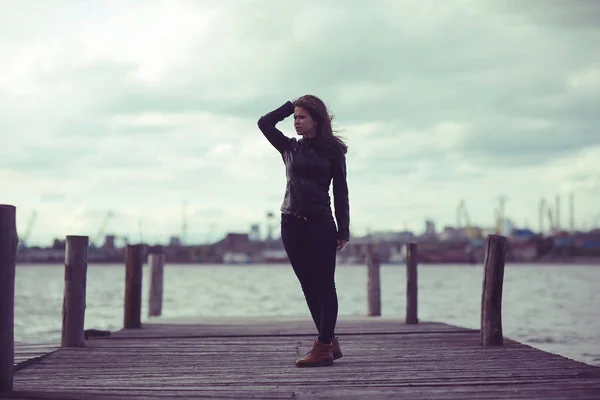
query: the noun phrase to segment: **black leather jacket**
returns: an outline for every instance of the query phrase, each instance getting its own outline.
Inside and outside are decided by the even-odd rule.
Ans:
[[[282,213],[295,215],[301,218],[332,215],[329,193],[330,184],[333,180],[333,190],[335,213],[338,230],[338,239],[349,240],[349,222],[350,218],[349,209],[348,188],[346,176],[346,161],[344,153],[340,150],[327,144],[321,137],[297,139],[285,136],[280,130],[276,128],[276,124],[294,113],[294,105],[288,101],[279,108],[264,115],[258,121],[258,126],[270,143],[281,153],[286,169],[287,182],[285,196],[281,209]]]

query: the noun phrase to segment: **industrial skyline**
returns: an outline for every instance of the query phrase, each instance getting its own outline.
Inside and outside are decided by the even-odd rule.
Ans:
[[[232,232],[245,233],[258,240],[277,238],[279,233],[279,212],[265,212],[262,221],[258,219],[249,225],[230,230],[219,230],[216,223],[206,225],[190,223],[189,216],[189,200],[182,201],[180,230],[159,234],[144,231],[144,218],[138,220],[138,224],[131,229],[122,231],[116,230],[113,223],[118,214],[116,210],[107,210],[103,218],[99,220],[97,229],[82,233],[90,237],[90,243],[99,247],[107,235],[113,235],[117,241],[168,243],[175,240],[183,244],[198,244],[211,243]],[[494,209],[493,217],[486,223],[478,223],[472,220],[465,199],[461,200],[456,207],[456,220],[452,223],[437,225],[437,229],[442,229],[446,226],[457,228],[464,228],[468,231],[472,228],[496,229],[497,232],[506,231],[507,226],[530,229],[536,232],[545,233],[560,230],[571,232],[591,230],[595,228],[600,229],[600,214],[587,223],[577,224],[574,193],[569,193],[565,202],[561,201],[561,196],[557,195],[550,201],[544,197],[539,200],[537,214],[531,213],[531,218],[522,223],[512,218],[506,211],[507,196],[498,196],[498,206]],[[24,229],[19,229],[21,243],[27,246],[46,246],[60,235],[32,240],[38,213],[36,209],[29,216]],[[391,227],[375,230],[394,232],[408,231],[418,234],[426,231],[426,222],[431,220],[435,225],[435,220],[424,217],[421,226],[411,229],[407,225],[396,229]],[[355,236],[362,236],[374,232],[373,228],[362,232],[353,231]]]

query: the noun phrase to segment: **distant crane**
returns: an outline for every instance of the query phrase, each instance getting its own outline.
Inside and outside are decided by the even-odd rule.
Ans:
[[[593,220],[591,229],[600,228],[600,214],[598,214]]]
[[[273,233],[274,227],[272,222],[274,219],[274,213],[270,211],[266,213],[267,225],[267,241],[269,241],[273,240]]]
[[[138,226],[140,239],[140,243],[144,243],[143,238],[143,231],[142,226],[143,228],[143,221],[141,217],[138,221]]]
[[[186,199],[183,204],[182,211],[182,226],[181,239],[181,243],[184,244],[187,242],[188,228],[187,207],[188,204]]]
[[[506,234],[502,231],[504,231],[505,217],[505,208],[507,197],[503,195],[502,195],[498,197],[499,203],[499,207],[500,208],[496,209],[495,215],[496,221],[496,234],[500,235],[501,234]]]
[[[545,198],[541,198],[539,205],[539,215],[538,219],[540,235],[544,232],[544,214],[546,214],[550,225],[549,227],[552,232],[555,228],[554,221],[552,210],[547,203]]]
[[[473,230],[471,226],[469,215],[466,206],[464,198],[460,202],[457,208],[457,227],[462,228],[463,224],[462,223],[462,217],[464,217],[466,226],[465,225],[467,236],[473,239]]]
[[[110,220],[114,215],[114,214],[110,209],[106,214],[98,231],[91,243],[100,248],[101,244],[99,246],[98,242],[103,239],[107,226]]]
[[[28,221],[25,233],[24,235],[19,237],[19,248],[23,248],[27,247],[27,243],[29,239],[34,225],[37,218],[37,212],[38,211],[34,210],[31,215]]]
[[[211,244],[214,239],[214,237],[216,226],[214,223],[211,223],[209,233],[207,239],[207,243]]]

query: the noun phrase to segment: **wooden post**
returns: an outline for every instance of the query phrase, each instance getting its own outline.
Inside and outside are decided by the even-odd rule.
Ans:
[[[406,244],[407,248],[406,265],[407,280],[406,283],[406,313],[405,324],[418,324],[418,283],[417,268],[418,262],[417,243],[411,242]]]
[[[14,302],[15,280],[16,258],[18,239],[16,228],[16,207],[9,205],[0,205],[0,393],[13,391],[14,351]]]
[[[482,345],[488,346],[503,345],[503,338],[501,313],[503,282],[505,262],[505,254],[507,241],[505,237],[497,235],[489,235],[486,239],[484,273],[481,306],[481,328],[480,333]]]
[[[125,297],[124,301],[124,329],[137,329],[141,328],[141,311],[143,263],[144,245],[139,244],[135,245],[127,245],[125,257],[126,265]]]
[[[66,236],[65,264],[65,280],[63,304],[63,314],[61,344],[62,347],[85,347],[84,329],[86,300],[87,263],[89,239],[87,236]]]
[[[380,256],[376,248],[374,249],[372,245],[369,245],[367,252],[367,263],[368,281],[367,285],[368,303],[368,316],[381,316],[381,304],[380,281]]]
[[[165,254],[158,252],[154,252],[149,255],[149,262],[151,270],[151,281],[149,297],[149,316],[160,316],[162,311],[163,289]]]

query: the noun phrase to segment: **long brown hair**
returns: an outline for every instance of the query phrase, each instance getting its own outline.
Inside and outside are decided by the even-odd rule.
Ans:
[[[342,138],[334,132],[332,125],[332,121],[334,117],[330,112],[322,100],[316,96],[308,94],[298,98],[293,102],[294,106],[303,107],[317,123],[317,137],[324,139],[327,143],[332,144],[345,154],[347,153],[348,146]]]

